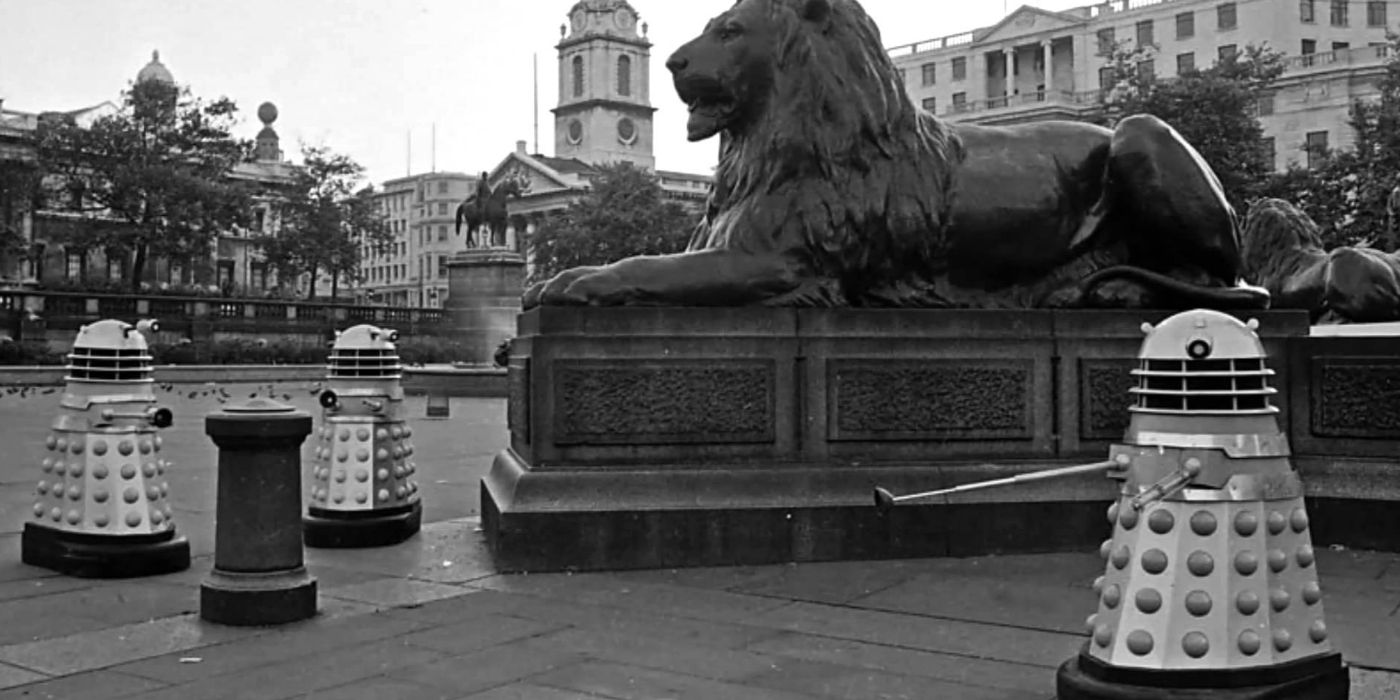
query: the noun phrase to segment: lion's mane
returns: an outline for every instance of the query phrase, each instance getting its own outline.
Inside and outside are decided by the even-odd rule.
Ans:
[[[801,19],[806,0],[762,0],[778,33],[766,106],[739,135],[723,134],[715,186],[704,230],[694,240],[692,249],[722,247],[761,248],[802,255],[815,272],[842,284],[903,280],[946,268],[945,235],[951,205],[953,170],[963,159],[962,143],[944,124],[912,103],[882,43],[877,27],[855,1],[829,0],[830,11],[822,26]],[[757,220],[775,221],[779,230],[751,230]],[[783,211],[781,218],[751,216],[759,208]]]
[[[1277,199],[1263,199],[1253,204],[1248,213],[1241,238],[1242,275],[1246,280],[1264,287],[1276,294],[1284,281],[1306,269],[1323,263],[1327,257],[1316,224],[1300,210],[1289,202]]]

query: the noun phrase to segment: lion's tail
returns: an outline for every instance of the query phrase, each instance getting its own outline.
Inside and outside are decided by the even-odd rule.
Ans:
[[[1270,307],[1270,293],[1263,288],[1244,284],[1228,287],[1211,287],[1181,280],[1162,273],[1131,265],[1115,265],[1095,272],[1086,278],[1080,288],[1085,295],[1095,287],[1109,280],[1127,278],[1138,282],[1154,290],[1171,296],[1177,305],[1185,307],[1203,307],[1218,310],[1262,310]]]

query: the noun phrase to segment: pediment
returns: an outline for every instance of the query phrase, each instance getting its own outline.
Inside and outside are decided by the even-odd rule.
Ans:
[[[488,183],[494,188],[507,179],[518,179],[525,181],[527,194],[541,194],[554,191],[571,189],[559,174],[532,158],[515,153],[511,153],[488,175]]]
[[[1028,6],[1022,6],[998,23],[977,33],[974,38],[974,43],[978,44],[999,42],[1034,36],[1049,32],[1075,30],[1085,23],[1083,19]]]

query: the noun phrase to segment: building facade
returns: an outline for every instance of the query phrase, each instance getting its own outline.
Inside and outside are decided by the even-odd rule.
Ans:
[[[363,302],[396,306],[440,308],[445,300],[448,286],[446,261],[454,253],[465,248],[465,232],[459,236],[455,230],[455,207],[476,190],[479,177],[453,172],[434,172],[413,175],[386,181],[374,196],[393,237],[389,247],[378,248],[366,242],[361,246],[361,279],[355,294]]]
[[[1388,54],[1386,31],[1394,22],[1385,0],[1114,0],[1056,13],[1024,5],[993,26],[889,49],[911,97],[926,109],[950,121],[1008,124],[1045,119],[1082,119],[1099,112],[1103,91],[1113,87],[1104,50],[1125,41],[1128,48],[1150,47],[1151,56],[1137,68],[1162,80],[1211,65],[1220,58],[1252,46],[1266,46],[1286,54],[1286,71],[1260,102],[1258,114],[1275,169],[1312,163],[1328,149],[1350,147],[1354,137],[1347,122],[1351,103],[1373,97]]]

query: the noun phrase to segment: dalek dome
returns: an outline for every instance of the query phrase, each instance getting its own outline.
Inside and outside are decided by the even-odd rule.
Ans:
[[[1146,336],[1139,352],[1139,359],[1174,361],[1260,359],[1266,357],[1266,352],[1256,332],[1259,323],[1253,319],[1245,323],[1230,315],[1213,310],[1197,309],[1176,314],[1155,325],[1143,324]]]

